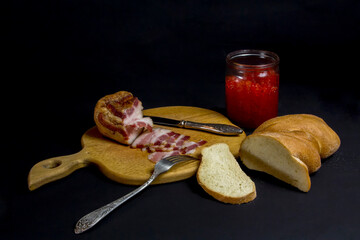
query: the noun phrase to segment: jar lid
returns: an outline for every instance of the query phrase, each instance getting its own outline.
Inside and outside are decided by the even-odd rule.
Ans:
[[[277,54],[274,53],[269,51],[259,50],[240,50],[229,53],[226,57],[226,63],[236,68],[245,68],[250,69],[267,68],[272,67],[278,64],[280,60]]]

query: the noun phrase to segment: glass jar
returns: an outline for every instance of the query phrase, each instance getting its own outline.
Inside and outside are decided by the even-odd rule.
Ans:
[[[255,128],[265,121],[269,119],[277,116],[278,108],[279,82],[279,57],[273,52],[258,50],[239,50],[228,54],[226,58],[226,68],[225,85],[227,116],[235,123],[241,127],[246,128]]]

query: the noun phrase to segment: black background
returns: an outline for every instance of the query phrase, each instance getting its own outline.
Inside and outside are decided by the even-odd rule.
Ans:
[[[5,21],[10,27],[6,36],[4,73],[8,73],[3,82],[3,104],[2,124],[5,135],[0,206],[2,233],[6,239],[105,239],[354,239],[359,235],[359,129],[360,104],[357,85],[359,81],[360,1],[341,1],[119,1],[51,1],[12,1]],[[244,169],[256,183],[258,196],[253,202],[238,207],[215,201],[199,187],[195,178],[180,182],[151,187],[119,209],[92,230],[79,236],[73,234],[73,228],[77,220],[90,211],[131,191],[135,187],[119,184],[105,178],[96,167],[81,169],[67,177],[30,192],[27,188],[27,174],[34,164],[46,158],[74,153],[81,149],[80,140],[82,134],[94,124],[92,117],[94,105],[104,95],[125,89],[141,99],[145,108],[176,105],[198,106],[225,113],[224,75],[226,54],[237,49],[262,49],[276,52],[280,57],[280,84],[279,115],[295,113],[311,113],[322,117],[340,136],[343,145],[335,155],[324,161],[321,170],[312,176],[312,188],[309,193],[304,194],[266,175]]]

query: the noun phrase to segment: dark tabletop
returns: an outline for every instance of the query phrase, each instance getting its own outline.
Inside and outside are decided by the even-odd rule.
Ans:
[[[358,94],[360,25],[358,1],[195,1],[18,1],[11,3],[9,49],[9,87],[2,87],[3,99],[2,127],[5,134],[4,154],[2,159],[0,207],[1,221],[0,239],[358,239],[360,232],[359,208],[360,160],[359,140],[360,126],[360,99]],[[73,231],[76,221],[85,214],[131,191],[135,188],[108,180],[94,165],[81,169],[64,178],[29,192],[27,186],[27,175],[32,166],[43,159],[75,153],[81,150],[80,138],[85,131],[93,126],[93,110],[98,98],[120,90],[130,91],[142,101],[145,108],[180,105],[208,108],[226,114],[224,86],[225,57],[228,52],[239,49],[263,49],[276,52],[280,57],[280,81],[279,114],[308,113],[322,117],[341,137],[341,147],[334,155],[322,161],[321,169],[311,176],[312,186],[308,193],[304,193],[265,174],[249,170],[240,163],[243,169],[256,183],[257,198],[250,203],[239,205],[225,204],[214,199],[202,190],[194,177],[178,182],[152,186],[122,206],[89,231],[76,236]],[[253,129],[246,129],[246,134],[251,134]]]

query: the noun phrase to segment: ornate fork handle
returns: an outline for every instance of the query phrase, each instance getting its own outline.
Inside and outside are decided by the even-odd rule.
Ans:
[[[142,185],[136,189],[124,196],[106,205],[91,212],[80,219],[77,223],[75,227],[74,232],[77,234],[81,233],[89,229],[99,222],[102,219],[119,206],[123,203],[131,198],[137,194],[144,189],[153,182],[153,180],[160,174],[156,172],[154,172],[148,180]]]

